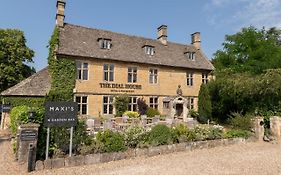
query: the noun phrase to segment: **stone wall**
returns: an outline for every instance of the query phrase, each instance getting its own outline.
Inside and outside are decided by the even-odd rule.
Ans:
[[[36,161],[36,170],[51,169],[66,167],[77,166],[96,164],[125,159],[127,159],[144,156],[154,156],[176,152],[186,151],[190,151],[198,149],[211,148],[219,146],[225,146],[235,144],[242,144],[247,142],[247,140],[240,138],[235,138],[233,139],[223,139],[203,141],[191,142],[187,142],[176,144],[168,145],[164,145],[156,147],[152,147],[140,149],[141,148],[133,149],[128,149],[127,151],[123,152],[104,153],[100,154],[93,154],[82,156],[83,155],[64,158],[53,159],[49,159],[44,161]]]
[[[281,117],[275,116],[271,117],[270,118],[270,128],[273,136],[277,138],[281,138]]]

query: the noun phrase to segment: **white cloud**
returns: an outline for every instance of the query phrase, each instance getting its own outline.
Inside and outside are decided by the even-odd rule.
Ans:
[[[281,0],[212,0],[204,7],[204,11],[208,14],[209,21],[211,25],[223,26],[226,25],[234,25],[239,28],[251,25],[260,28],[264,26],[267,27],[271,27],[275,26],[276,27],[281,28]]]

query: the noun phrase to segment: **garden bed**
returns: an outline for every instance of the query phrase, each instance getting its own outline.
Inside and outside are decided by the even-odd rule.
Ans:
[[[252,139],[237,138],[227,139],[208,140],[204,141],[186,142],[168,145],[164,145],[153,147],[143,148],[129,149],[123,152],[102,153],[76,156],[64,158],[50,159],[43,161],[36,161],[36,170],[52,169],[75,166],[79,166],[96,164],[125,159],[131,159],[136,157],[147,156],[154,156],[176,152],[197,150],[196,149],[212,148],[220,146],[226,146],[236,144],[246,143],[248,141],[252,141]]]

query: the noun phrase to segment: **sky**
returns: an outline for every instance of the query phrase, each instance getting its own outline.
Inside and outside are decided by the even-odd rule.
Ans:
[[[223,48],[222,45],[226,35],[230,35],[240,31],[242,27],[246,27],[253,26],[259,29],[263,27],[267,28],[274,27],[281,28],[281,0],[105,0],[66,0],[65,22],[78,25],[99,29],[110,30],[110,31],[149,38],[157,38],[157,27],[163,24],[168,25],[168,40],[174,42],[185,44],[190,44],[191,40],[190,34],[197,32],[201,32],[201,45],[203,51],[210,60],[216,51]],[[56,0],[1,0],[0,13],[0,29],[14,28],[22,30],[24,32],[28,47],[35,51],[34,62],[28,64],[39,70],[47,66],[48,48],[47,49],[48,42],[55,26],[56,4]]]

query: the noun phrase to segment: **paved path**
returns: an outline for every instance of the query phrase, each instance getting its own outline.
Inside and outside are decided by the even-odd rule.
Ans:
[[[52,174],[64,175],[68,174],[75,175],[89,175],[93,174],[98,175],[135,175],[133,174],[142,175],[187,175],[185,174],[194,175],[209,175],[207,174],[216,175],[234,174],[240,175],[244,174],[249,175],[253,174],[254,175],[262,174],[275,175],[281,174],[281,143],[276,142],[272,143],[259,143],[251,143],[208,149],[197,150],[190,152],[182,152],[152,157],[145,157],[128,160],[124,160],[102,164],[87,166],[57,169],[55,170],[48,170],[31,173],[35,175],[54,175]]]

